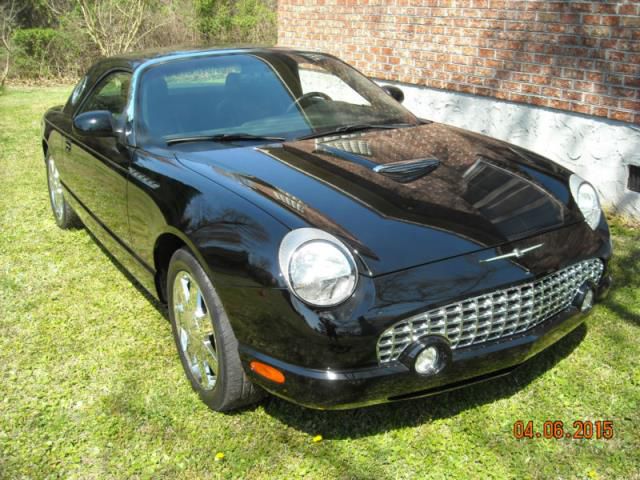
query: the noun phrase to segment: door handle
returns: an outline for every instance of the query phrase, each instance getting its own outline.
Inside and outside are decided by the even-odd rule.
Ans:
[[[65,150],[66,152],[70,152],[72,148],[72,144],[70,140],[66,139],[68,140],[65,140]]]

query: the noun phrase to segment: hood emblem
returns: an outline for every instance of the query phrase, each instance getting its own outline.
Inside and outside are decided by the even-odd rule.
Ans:
[[[520,258],[524,256],[528,253],[537,249],[541,248],[545,243],[541,243],[536,245],[522,249],[515,249],[510,253],[497,256],[487,259],[480,260],[480,263],[486,263],[504,259],[513,258]]]

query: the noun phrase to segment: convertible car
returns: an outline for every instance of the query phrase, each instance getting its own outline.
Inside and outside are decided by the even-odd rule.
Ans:
[[[429,395],[506,374],[577,327],[609,287],[608,261],[612,252],[609,231],[595,189],[585,180],[538,154],[475,133],[417,118],[401,105],[403,93],[397,86],[380,86],[330,54],[281,49],[244,48],[130,55],[99,60],[76,86],[66,104],[45,112],[41,139],[54,218],[61,229],[83,224],[144,289],[166,304],[179,356],[190,384],[211,409],[225,411],[246,406],[268,392],[299,404],[319,409],[348,408]]]

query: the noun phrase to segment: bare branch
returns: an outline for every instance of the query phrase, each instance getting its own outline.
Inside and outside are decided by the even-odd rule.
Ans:
[[[99,1],[83,0],[75,0],[79,6],[82,16],[84,29],[92,41],[98,48],[102,55],[108,56],[124,52],[136,47],[144,37],[161,26],[157,24],[144,28],[147,24],[151,25],[150,19],[152,14],[152,10],[149,0],[130,0],[126,3],[119,0],[103,0]]]

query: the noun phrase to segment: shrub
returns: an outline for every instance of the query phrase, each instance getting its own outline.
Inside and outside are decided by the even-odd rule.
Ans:
[[[15,49],[15,56],[13,60],[13,77],[34,79],[51,78],[73,78],[78,76],[94,58],[93,52],[87,52],[84,47],[84,42],[75,35],[71,30],[47,28],[30,28],[28,29],[17,29],[12,38]]]
[[[275,8],[267,4],[262,0],[239,0],[236,5],[236,12],[232,20],[234,26],[238,37],[237,41],[253,43],[275,43],[276,37],[276,17]]]
[[[49,28],[30,28],[26,29],[17,29],[13,35],[13,42],[16,50],[14,62],[17,76],[36,77],[48,76],[48,70],[47,55],[50,45],[58,34],[57,30]]]
[[[272,0],[196,0],[195,4],[199,30],[202,36],[207,42],[226,43],[232,42],[243,43],[251,43],[274,44],[276,39],[276,22],[275,5]]]

